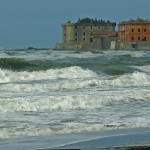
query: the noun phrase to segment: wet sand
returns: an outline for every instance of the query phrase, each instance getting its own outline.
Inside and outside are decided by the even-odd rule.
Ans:
[[[0,140],[0,149],[5,150],[53,150],[57,149],[72,150],[70,149],[79,150],[92,150],[96,149],[103,150],[107,150],[111,149],[114,150],[118,149],[125,150],[149,150],[150,148],[150,128],[133,128],[131,129],[124,129],[110,130],[90,132],[78,133],[66,134],[54,135],[46,136],[26,137],[11,139]]]

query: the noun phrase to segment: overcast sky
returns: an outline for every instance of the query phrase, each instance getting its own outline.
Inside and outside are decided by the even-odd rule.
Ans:
[[[83,18],[85,17],[101,19],[105,20],[109,20],[117,23],[117,24],[121,21],[125,21],[131,19],[131,18],[135,19],[139,16],[141,18],[150,20],[150,0],[0,0],[0,47],[7,48],[26,48],[30,46],[40,48],[44,47],[45,48],[54,48],[56,43],[62,41],[61,34],[61,24],[66,22],[70,20],[72,22],[76,22],[79,18]]]

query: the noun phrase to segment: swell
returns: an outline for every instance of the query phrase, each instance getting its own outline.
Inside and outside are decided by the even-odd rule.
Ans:
[[[93,71],[99,74],[99,73],[103,73],[109,75],[121,75],[125,73],[132,73],[138,69],[129,66],[140,66],[149,65],[149,58],[146,58],[145,56],[144,60],[140,58],[134,57],[128,54],[120,56],[115,55],[109,57],[101,55],[90,57],[91,54],[88,54],[89,57],[81,58],[78,56],[79,57],[68,56],[65,58],[58,59],[54,57],[46,58],[44,59],[38,58],[35,60],[28,59],[28,56],[25,56],[25,58],[0,58],[0,68],[3,69],[15,71],[36,71],[52,69],[59,69],[63,68],[76,66],[80,67],[84,69],[88,69]],[[31,57],[29,54],[28,55]]]
[[[8,70],[4,70],[0,69],[0,81],[1,83],[10,82],[30,81],[45,80],[62,79],[70,79],[81,78],[79,79],[86,78],[97,77],[97,75],[96,73],[92,71],[87,69],[83,69],[79,67],[75,66],[73,67],[69,67],[58,69],[50,69],[43,71],[36,71],[30,72],[26,71],[18,72]]]
[[[34,68],[38,66],[31,64],[23,59],[19,58],[1,58],[0,61],[0,68],[3,69],[11,70],[15,71],[30,70],[30,68]]]

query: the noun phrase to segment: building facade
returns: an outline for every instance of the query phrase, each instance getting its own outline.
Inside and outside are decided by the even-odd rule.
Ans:
[[[141,19],[138,16],[137,20],[132,20],[132,19],[128,21],[124,21],[120,23],[119,22],[118,31],[118,37],[119,41],[123,42],[134,41],[150,41],[150,21]]]
[[[57,43],[56,45],[56,49],[94,49],[101,48],[102,41],[96,35],[96,33],[103,32],[111,32],[109,33],[115,32],[115,28],[116,24],[117,23],[108,21],[93,19],[85,18],[83,19],[77,19],[79,20],[75,23],[71,23],[70,21],[66,22],[68,23],[62,24],[62,43]],[[98,41],[100,41],[99,45],[98,46]]]

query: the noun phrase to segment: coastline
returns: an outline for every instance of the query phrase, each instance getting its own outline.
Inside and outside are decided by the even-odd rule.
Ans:
[[[116,150],[114,149],[129,150],[144,150],[150,148],[150,127],[147,127],[143,128],[139,128],[119,129],[112,130],[98,131],[89,132],[77,133],[66,134],[54,135],[45,136],[25,137],[17,138],[5,140],[1,140],[0,143],[0,149],[7,150],[52,150],[65,149],[70,150],[72,149],[77,150],[75,149],[88,150],[97,149],[102,150],[107,149],[111,149]]]

